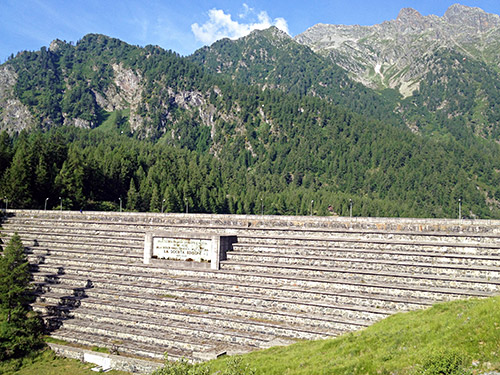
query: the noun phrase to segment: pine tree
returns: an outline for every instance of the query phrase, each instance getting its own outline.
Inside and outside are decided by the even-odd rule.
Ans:
[[[5,171],[5,180],[4,193],[10,201],[18,207],[31,207],[32,203],[32,171],[30,150],[28,144],[25,134],[21,133],[15,154],[9,168]]]
[[[84,162],[82,156],[75,146],[68,153],[68,157],[66,161],[64,161],[63,165],[58,175],[55,180],[55,184],[59,187],[61,196],[71,202],[71,208],[75,209],[82,208],[85,202],[84,189],[84,179],[85,175]]]
[[[181,200],[179,194],[176,190],[172,185],[168,185],[165,189],[164,196],[165,201],[164,212],[181,212],[180,204]]]
[[[29,266],[20,237],[16,234],[11,238],[0,259],[0,361],[8,358],[21,356],[42,345],[42,341],[43,325],[38,315],[32,312],[29,304],[31,300],[30,273]]]
[[[126,206],[127,210],[136,210],[137,202],[138,201],[137,190],[133,179],[131,179],[130,182],[130,186],[127,195],[127,202]]]
[[[11,140],[7,132],[5,130],[0,133],[0,175],[3,175],[4,172],[8,167],[11,161],[12,155],[12,147]]]
[[[161,206],[160,197],[159,198],[158,188],[156,184],[153,186],[153,190],[151,196],[149,210],[151,212],[158,212],[160,211],[159,206]]]

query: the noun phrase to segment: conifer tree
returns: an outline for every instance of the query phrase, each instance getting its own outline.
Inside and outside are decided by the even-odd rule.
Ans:
[[[137,190],[133,179],[131,179],[130,182],[130,186],[127,195],[127,202],[126,206],[127,210],[136,210],[137,202],[138,201]]]
[[[7,132],[5,130],[0,133],[0,175],[3,175],[4,171],[7,169],[10,164],[12,156],[12,146],[10,138]]]
[[[9,242],[0,258],[0,360],[21,356],[42,345],[42,341],[43,325],[38,315],[31,311],[30,303],[31,299],[31,294],[30,281],[31,277],[28,263],[20,237],[16,233]]]
[[[151,212],[158,212],[160,211],[159,206],[161,206],[160,197],[159,198],[158,188],[156,184],[153,186],[153,190],[151,196],[149,210]]]
[[[84,176],[85,178],[84,162],[81,154],[74,146],[68,153],[68,157],[66,161],[64,161],[63,165],[58,175],[55,180],[55,184],[59,187],[62,197],[69,200],[73,209],[82,207],[85,201],[84,188]]]
[[[8,200],[20,207],[30,207],[32,203],[32,174],[31,157],[27,139],[25,133],[21,133],[16,150],[15,154],[9,168],[5,171],[5,179],[4,194],[10,199]]]
[[[164,212],[178,212],[180,211],[179,200],[180,199],[178,194],[172,185],[168,185],[165,190],[164,195],[165,203],[164,208]]]

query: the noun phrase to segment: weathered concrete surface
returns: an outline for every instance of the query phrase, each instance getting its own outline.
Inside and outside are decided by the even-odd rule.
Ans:
[[[133,225],[168,225],[180,226],[185,225],[190,227],[196,225],[207,228],[219,228],[229,230],[249,228],[282,228],[287,230],[302,229],[336,229],[406,232],[435,232],[485,234],[495,234],[500,235],[500,220],[473,220],[439,219],[401,218],[331,217],[305,216],[274,216],[240,215],[186,214],[123,213],[115,212],[87,212],[83,213],[72,211],[8,210],[12,213],[22,212],[23,216],[29,216],[40,219],[45,218],[49,219],[103,221],[126,223]]]
[[[395,312],[424,308],[437,302],[470,297],[482,297],[500,293],[500,221],[478,220],[254,216],[236,215],[168,214],[10,210],[1,232],[8,237],[17,231],[25,244],[33,270],[38,299],[34,306],[54,328],[53,337],[80,345],[116,348],[124,355],[161,359],[166,351],[171,359],[186,357],[194,361],[205,360],[224,352],[229,354],[242,353],[296,340],[326,338],[365,327]],[[210,268],[210,263],[152,258],[154,235],[164,237],[219,240],[215,247],[230,249],[225,256],[222,250],[218,255],[220,267]]]

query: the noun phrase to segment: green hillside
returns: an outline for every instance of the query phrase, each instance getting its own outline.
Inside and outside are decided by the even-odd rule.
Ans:
[[[289,36],[275,27],[265,30],[252,32],[249,36],[236,40],[223,39],[208,47],[201,48],[188,58],[201,65],[210,72],[236,80],[241,83],[273,88],[299,96],[305,95],[319,97],[328,101],[369,117],[373,117],[396,124],[401,120],[394,112],[395,100],[400,97],[395,90],[389,90],[379,93],[349,78],[347,72],[324,57],[313,52],[309,47],[299,44]]]
[[[453,137],[465,145],[476,137],[496,140],[500,139],[500,111],[499,102],[500,76],[497,70],[481,61],[468,58],[454,51],[445,50],[436,52],[431,56],[424,57],[422,63],[429,67],[429,71],[425,76],[414,95],[401,102],[401,109],[405,114],[406,121],[417,128],[425,135],[432,136],[448,135]]]
[[[242,356],[242,368],[246,364],[259,375],[286,375],[341,374],[349,375],[366,374],[387,374],[399,375],[408,374],[448,375],[493,373],[500,370],[500,296],[488,299],[461,301],[439,304],[426,310],[394,315],[364,330],[328,340],[298,343],[287,347],[276,347]],[[225,370],[233,358],[223,358],[208,363],[212,374]]]

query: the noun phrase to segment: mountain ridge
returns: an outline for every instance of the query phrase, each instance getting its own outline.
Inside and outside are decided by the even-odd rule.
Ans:
[[[500,54],[497,48],[500,42],[500,16],[487,13],[480,9],[457,4],[450,6],[442,18],[434,15],[424,16],[412,8],[403,8],[396,19],[371,26],[353,26],[320,24],[315,25],[293,38],[300,43],[308,46],[316,52],[328,57],[331,61],[347,70],[352,78],[371,87],[378,88],[385,87],[398,88],[404,96],[410,96],[414,90],[418,88],[418,83],[428,70],[416,61],[420,57],[431,54],[442,48],[456,48],[466,56],[479,59],[492,64],[499,64]]]

